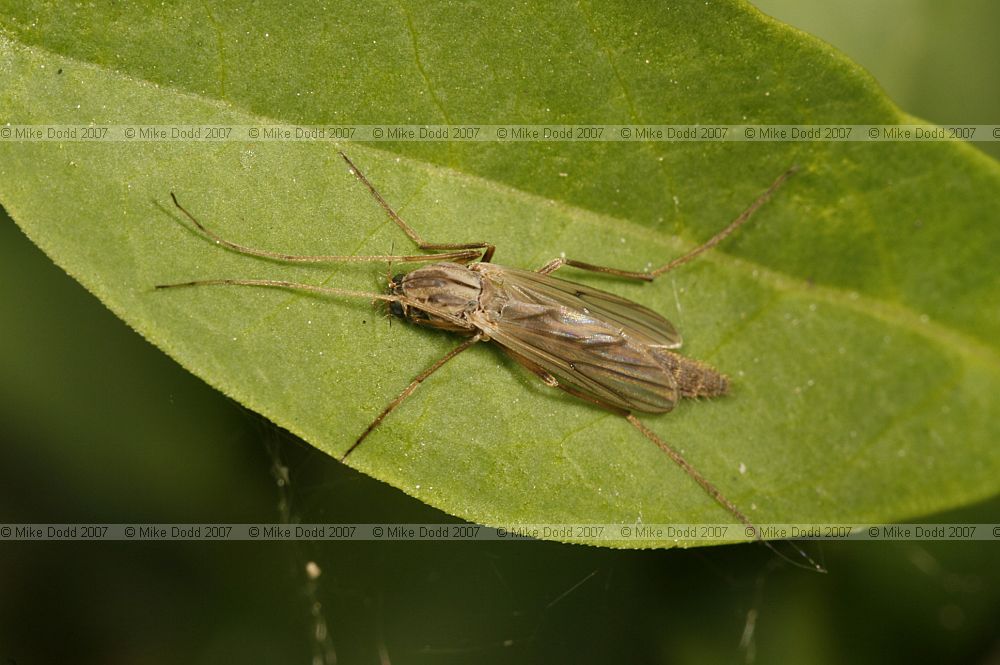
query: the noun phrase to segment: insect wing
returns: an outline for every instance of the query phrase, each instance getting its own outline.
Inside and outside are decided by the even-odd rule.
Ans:
[[[677,399],[677,387],[673,376],[656,354],[656,350],[679,347],[681,337],[666,319],[635,303],[595,289],[531,272],[492,265],[481,264],[485,276],[497,291],[496,301],[502,304],[502,314],[477,323],[491,338],[506,349],[513,358],[543,377],[550,376],[566,391],[599,404],[628,411],[663,412],[671,410]]]
[[[530,271],[498,266],[508,282],[512,280],[521,289],[531,290],[557,300],[562,296],[570,296],[568,306],[588,310],[594,317],[613,325],[617,325],[650,346],[675,349],[682,345],[682,338],[671,322],[659,314],[639,304],[619,296],[573,282]]]

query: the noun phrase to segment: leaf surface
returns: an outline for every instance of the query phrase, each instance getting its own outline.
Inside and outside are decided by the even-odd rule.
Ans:
[[[434,242],[496,242],[498,263],[531,268],[559,255],[631,269],[660,264],[714,234],[792,163],[803,168],[742,232],[708,255],[646,286],[566,270],[564,276],[623,295],[667,315],[685,337],[683,352],[731,375],[735,391],[725,399],[689,403],[646,421],[756,522],[881,521],[914,516],[983,498],[998,491],[1000,279],[993,263],[1000,247],[997,165],[967,146],[950,143],[342,143],[342,147],[410,224]],[[274,123],[907,123],[859,68],[824,46],[739,4],[684,3],[650,9],[585,4],[550,16],[539,9],[372,4],[308,9],[132,6],[101,16],[25,6],[0,22],[0,108],[9,123],[269,124]],[[385,265],[294,266],[236,255],[197,236],[171,206],[169,192],[218,233],[244,244],[288,253],[373,254],[410,251],[410,245],[343,166],[332,144],[311,142],[7,142],[0,142],[0,201],[36,244],[136,330],[207,382],[330,454],[339,455],[410,379],[457,343],[457,338],[388,321],[372,303],[260,289],[210,288],[155,292],[154,284],[220,276],[284,279],[376,292],[384,289]],[[350,464],[452,514],[483,523],[692,523],[731,521],[683,472],[623,420],[541,384],[496,349],[481,344],[437,372],[348,459]]]

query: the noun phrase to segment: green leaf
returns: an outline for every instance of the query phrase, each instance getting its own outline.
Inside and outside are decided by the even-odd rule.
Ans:
[[[993,264],[1000,244],[997,165],[965,145],[950,143],[549,143],[475,144],[430,143],[340,144],[408,221],[433,242],[495,241],[498,263],[533,268],[558,255],[627,268],[658,265],[713,235],[792,162],[803,168],[742,232],[708,255],[647,286],[567,271],[565,276],[621,294],[668,315],[686,338],[684,352],[732,375],[735,391],[725,399],[685,403],[668,415],[643,418],[756,522],[896,520],[974,501],[1000,489],[996,395],[1000,389],[1000,280]],[[373,5],[317,9],[128,6],[101,15],[27,6],[0,20],[3,122],[35,123],[256,124],[265,123],[908,123],[859,69],[828,48],[739,4],[698,2],[644,9],[606,4],[562,9]],[[156,292],[152,285],[200,278],[245,277],[282,279],[371,291],[384,290],[385,265],[294,266],[237,255],[197,236],[171,206],[169,191],[212,229],[245,245],[292,253],[380,254],[412,250],[409,243],[352,178],[331,145],[312,142],[0,142],[0,201],[34,242],[137,331],[212,385],[332,455],[341,454],[409,380],[458,342],[447,335],[389,322],[371,303],[261,289],[209,288]],[[483,523],[683,523],[731,521],[730,517],[625,420],[549,388],[490,346],[481,344],[437,372],[348,459],[350,464],[452,514]]]

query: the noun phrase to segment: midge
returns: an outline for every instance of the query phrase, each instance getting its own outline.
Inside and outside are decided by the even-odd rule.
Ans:
[[[247,247],[225,239],[205,227],[170,194],[177,208],[200,232],[220,245],[242,254],[294,262],[423,262],[432,264],[390,278],[387,295],[267,279],[211,279],[156,286],[160,289],[212,285],[236,285],[291,289],[345,297],[360,297],[389,302],[389,313],[412,323],[464,335],[466,339],[413,379],[403,391],[390,402],[340,458],[345,459],[396,408],[439,368],[478,342],[492,341],[547,384],[619,414],[661,449],[713,498],[759,538],[759,531],[743,513],[674,449],[638,420],[633,412],[660,413],[670,411],[680,398],[713,397],[727,394],[730,380],[714,368],[676,353],[683,340],[670,321],[644,306],[606,292],[550,276],[563,265],[648,282],[684,264],[718,244],[748,220],[794,172],[794,167],[781,174],[750,206],[711,239],[690,252],[648,272],[627,271],[558,257],[533,272],[490,263],[496,247],[487,243],[430,243],[404,222],[351,160],[342,151],[339,155],[396,225],[422,250],[444,250],[433,254],[390,256],[312,256],[290,255]]]

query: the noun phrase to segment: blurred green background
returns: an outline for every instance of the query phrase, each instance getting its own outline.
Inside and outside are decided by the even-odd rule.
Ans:
[[[1000,46],[996,28],[1000,25],[1000,4],[989,0],[956,0],[952,2],[933,0],[840,0],[833,2],[790,0],[760,0],[753,3],[765,13],[828,42],[869,71],[898,106],[908,113],[938,124],[998,124],[1000,116]],[[1000,142],[983,142],[976,146],[996,158],[1000,158]]]
[[[873,543],[809,545],[832,572],[817,576],[781,565],[762,547],[746,546],[680,551],[615,551],[550,543],[416,543],[375,543],[8,543],[0,547],[0,661],[19,664],[63,661],[143,663],[306,662],[333,648],[343,663],[577,662],[814,663],[952,662],[1000,663],[1000,551],[994,543]],[[451,519],[329,459],[207,387],[137,336],[46,259],[5,216],[0,224],[0,454],[0,522],[276,522],[286,510],[301,522],[443,522]],[[1000,23],[1000,5],[984,1],[944,4],[925,0],[827,3],[776,1],[758,3],[766,12],[823,38],[868,68],[905,111],[941,123],[995,123],[1000,117],[999,45],[993,34]],[[998,520],[1000,500],[932,519],[981,523]],[[274,480],[277,466],[287,467],[290,483],[281,489]],[[304,573],[309,560],[325,571],[313,584]],[[979,146],[996,156],[995,143]]]

